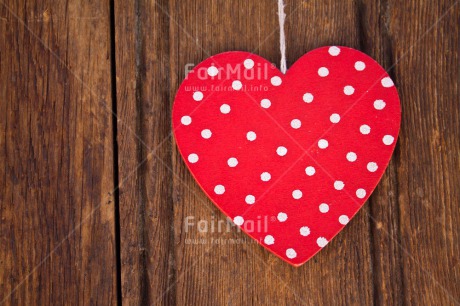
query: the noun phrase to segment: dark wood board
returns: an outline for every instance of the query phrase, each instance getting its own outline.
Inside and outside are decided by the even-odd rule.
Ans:
[[[361,50],[374,58],[390,72],[400,94],[402,109],[401,132],[393,158],[374,194],[348,226],[322,251],[300,268],[292,268],[233,228],[228,231],[202,233],[195,227],[198,220],[217,222],[226,218],[207,198],[193,179],[180,156],[172,136],[170,115],[175,94],[188,69],[214,54],[239,49],[259,54],[279,66],[279,33],[276,1],[210,0],[149,0],[89,2],[32,1],[0,2],[0,164],[0,219],[0,299],[10,305],[41,304],[211,305],[460,305],[459,223],[460,219],[460,140],[459,41],[460,1],[330,0],[286,1],[286,35],[288,67],[309,50],[326,45],[343,45]],[[196,224],[188,229],[185,224],[188,217]],[[116,113],[117,121],[113,125],[111,113]]]
[[[399,253],[401,257],[403,300],[406,304],[451,305],[460,301],[460,266],[459,262],[460,246],[460,232],[458,224],[460,219],[460,175],[460,130],[459,57],[459,1],[420,2],[407,1],[396,4],[391,3],[389,7],[388,28],[391,37],[393,69],[402,102],[402,126],[397,154],[394,163],[397,186],[395,191],[399,213],[395,213],[399,220]]]
[[[153,305],[160,296],[165,303],[174,296],[165,293],[174,276],[172,263],[174,252],[172,222],[173,221],[171,155],[171,132],[169,98],[169,58],[168,17],[158,8],[168,4],[152,1],[115,1],[115,36],[116,48],[115,52],[117,79],[118,146],[119,150],[120,196],[120,223],[121,251],[121,276],[123,300],[129,305]]]
[[[108,2],[94,3],[75,1],[7,1],[0,4],[0,229],[0,304],[12,305],[117,304],[116,259],[114,201],[112,105],[110,75],[110,8]]]

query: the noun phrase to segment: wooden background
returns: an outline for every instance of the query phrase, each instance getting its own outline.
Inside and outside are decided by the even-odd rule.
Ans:
[[[287,265],[237,232],[200,234],[196,229],[186,232],[183,224],[187,216],[208,220],[224,218],[195,183],[180,157],[171,134],[171,111],[174,95],[184,77],[186,63],[198,63],[213,54],[231,50],[243,50],[256,53],[279,64],[279,40],[276,0],[260,0],[107,0],[103,1],[73,0],[0,0],[0,305],[319,305],[460,305],[460,189],[459,0],[324,0],[286,1],[286,33],[288,66],[309,50],[325,45],[344,45],[359,49],[373,57],[388,70],[398,88],[402,105],[402,123],[399,141],[390,165],[374,194],[345,230],[321,252],[299,269]],[[222,245],[209,243],[211,238],[244,242]],[[188,243],[188,239],[208,238],[207,244]]]

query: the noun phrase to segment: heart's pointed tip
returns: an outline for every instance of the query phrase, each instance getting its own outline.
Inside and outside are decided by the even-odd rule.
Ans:
[[[302,263],[290,263],[293,267],[298,268],[302,266],[302,265],[306,263],[304,262]]]
[[[300,268],[302,266],[311,259],[311,257],[306,260],[305,260],[302,262],[293,262],[288,259],[277,254],[270,250],[270,252],[278,257],[281,261],[286,263],[296,268]]]

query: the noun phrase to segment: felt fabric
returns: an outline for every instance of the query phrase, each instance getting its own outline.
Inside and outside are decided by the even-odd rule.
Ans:
[[[400,123],[400,103],[394,84],[383,68],[373,59],[359,51],[350,48],[333,46],[318,48],[304,55],[284,74],[263,58],[247,52],[226,52],[208,58],[193,69],[182,83],[175,98],[172,115],[173,129],[178,148],[194,178],[214,204],[239,227],[263,246],[287,262],[295,266],[303,264],[325,246],[349,221],[359,210],[371,194],[382,176],[396,144]]]

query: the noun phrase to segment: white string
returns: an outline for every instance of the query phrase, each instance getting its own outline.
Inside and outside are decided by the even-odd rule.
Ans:
[[[278,13],[279,17],[280,37],[280,44],[281,58],[280,69],[283,74],[285,74],[287,69],[286,62],[285,49],[286,51],[285,39],[284,24],[286,15],[284,12],[284,5],[283,0],[278,0]]]

